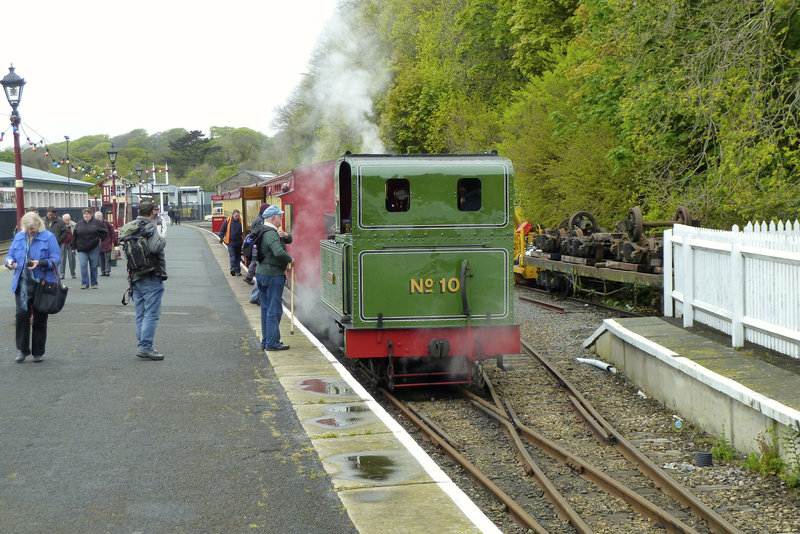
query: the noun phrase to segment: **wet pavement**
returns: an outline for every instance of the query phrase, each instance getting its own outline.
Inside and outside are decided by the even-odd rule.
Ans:
[[[0,531],[18,533],[184,532],[188,533],[295,532],[353,533],[357,531],[314,447],[271,364],[262,351],[239,297],[250,293],[248,285],[236,296],[203,232],[185,225],[169,227],[166,254],[169,275],[154,347],[167,355],[162,363],[137,359],[133,306],[119,303],[126,286],[123,261],[113,268],[111,277],[99,277],[100,290],[80,290],[79,280],[65,280],[71,288],[64,311],[50,318],[45,362],[15,363],[14,328],[14,300],[10,290],[11,272],[0,272],[0,445]],[[344,391],[347,386],[325,377],[293,380],[297,392],[318,398],[339,397],[338,404],[325,406],[320,414],[308,414],[321,431],[333,426],[346,429],[364,415]],[[401,475],[390,454],[368,453],[341,457],[342,480],[379,479],[385,481]]]

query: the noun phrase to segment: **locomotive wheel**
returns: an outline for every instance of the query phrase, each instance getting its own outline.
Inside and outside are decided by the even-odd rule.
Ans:
[[[642,212],[639,206],[637,206],[628,211],[628,227],[631,233],[630,237],[632,241],[637,242],[642,238],[644,229]]]
[[[673,217],[673,222],[689,226],[693,225],[692,224],[692,218],[688,208],[679,205]]]
[[[564,220],[560,222],[557,228],[557,229],[561,230],[562,229],[566,230],[569,228],[570,220],[571,219],[564,219]]]
[[[584,235],[587,235],[595,232],[597,227],[596,221],[592,215],[587,212],[576,212],[569,220],[568,227],[569,230],[580,229]]]

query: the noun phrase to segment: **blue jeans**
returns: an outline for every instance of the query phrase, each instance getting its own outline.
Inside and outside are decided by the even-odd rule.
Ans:
[[[275,347],[281,345],[279,325],[282,314],[282,296],[286,278],[284,275],[276,276],[267,276],[256,273],[257,284],[259,291],[259,300],[261,308],[261,312],[262,348]]]
[[[161,310],[161,302],[164,291],[164,286],[162,280],[152,275],[132,282],[132,298],[135,304],[136,320],[136,333],[138,344],[138,352],[153,350],[153,341]]]
[[[99,253],[100,245],[99,243],[95,248],[88,252],[77,252],[80,265],[81,275],[81,284],[84,286],[98,286],[97,275],[97,271],[99,260]]]

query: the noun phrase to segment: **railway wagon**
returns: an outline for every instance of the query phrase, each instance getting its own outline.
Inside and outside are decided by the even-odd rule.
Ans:
[[[514,230],[511,203],[513,197],[512,162],[493,153],[462,155],[376,155],[347,153],[335,163],[334,185],[336,206],[333,235],[321,242],[321,300],[340,330],[347,358],[363,359],[369,369],[393,387],[470,383],[474,369],[486,360],[520,352],[519,325],[514,321],[512,259]]]

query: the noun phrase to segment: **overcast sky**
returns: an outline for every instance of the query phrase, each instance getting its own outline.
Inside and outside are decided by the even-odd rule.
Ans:
[[[95,134],[119,135],[140,127],[152,134],[173,128],[200,129],[207,135],[211,126],[247,127],[271,135],[275,108],[284,105],[303,75],[323,27],[335,9],[336,0],[230,0],[226,1],[142,0],[127,2],[91,0],[62,1],[40,0],[33,2],[10,1],[3,8],[3,39],[0,48],[0,77],[7,75],[10,63],[26,81],[19,110],[22,120],[21,142],[26,143],[26,133],[33,141],[62,142],[67,134],[72,139]],[[0,101],[0,131],[6,131],[3,148],[11,141],[8,104],[3,97]]]

